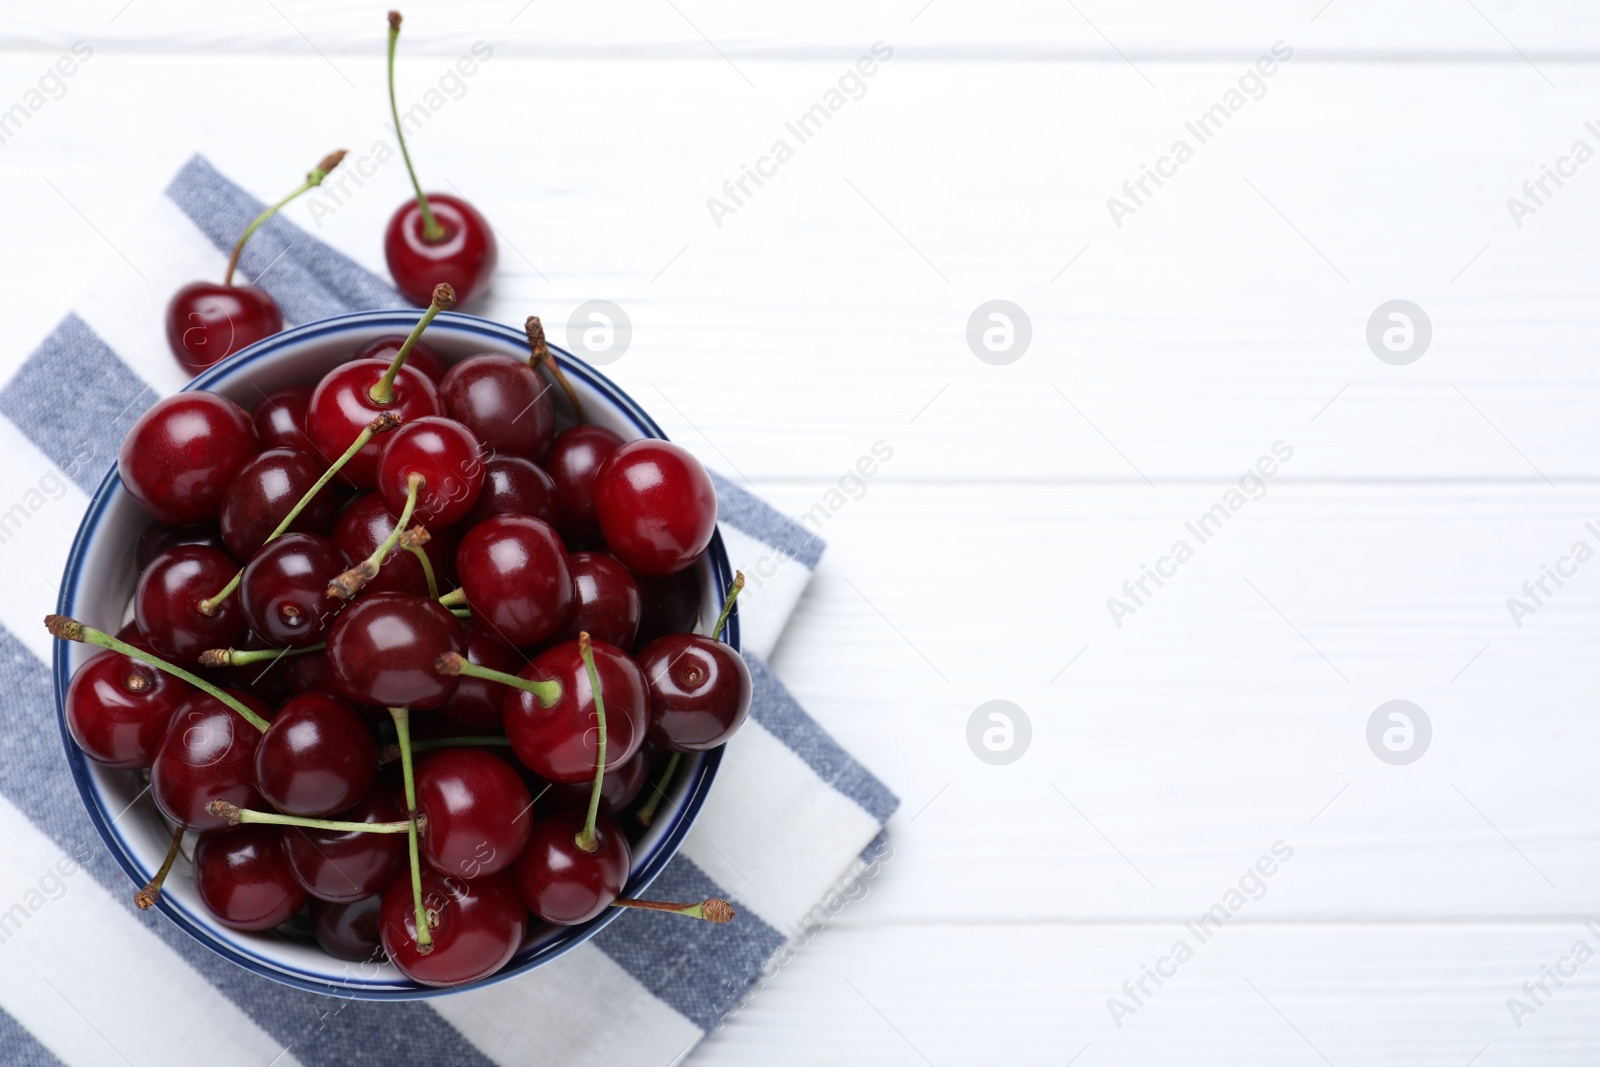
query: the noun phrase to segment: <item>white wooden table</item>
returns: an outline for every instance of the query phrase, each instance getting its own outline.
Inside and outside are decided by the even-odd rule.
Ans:
[[[503,234],[501,271],[484,315],[561,323],[585,299],[615,300],[634,323],[633,348],[608,370],[677,437],[793,514],[823,503],[830,549],[774,664],[805,704],[905,800],[879,879],[694,1055],[692,1063],[1592,1064],[1600,1054],[1600,961],[1555,984],[1545,977],[1600,914],[1600,563],[1588,562],[1517,625],[1506,605],[1600,520],[1599,160],[1576,166],[1535,205],[1522,190],[1581,141],[1600,151],[1600,14],[1503,0],[1067,3],[833,0],[759,11],[723,0],[642,0],[621,4],[477,0],[408,6],[401,95],[416,100],[480,39],[494,50],[412,141],[425,185],[453,185],[478,203]],[[383,133],[382,11],[373,3],[8,2],[1,34],[0,110],[11,105],[74,40],[94,54],[0,150],[7,367],[22,359],[100,266],[141,256],[125,239],[173,169],[197,149],[261,197],[275,197],[331,146],[366,152]],[[397,161],[342,199],[296,204],[289,215],[377,271],[381,224],[406,193]],[[992,698],[1025,708],[1033,740],[1020,761],[991,767],[967,746],[968,717]],[[991,298],[1025,309],[1033,342],[1008,366],[980,362],[966,342],[968,316]],[[1432,344],[1410,365],[1381,362],[1365,341],[1369,315],[1396,298],[1426,310]],[[1367,745],[1368,717],[1395,698],[1426,710],[1432,743],[1415,763],[1387,765]],[[1203,545],[1186,529],[1280,441],[1293,456]],[[881,40],[893,53],[804,145],[785,130]],[[1204,945],[1187,928],[1279,844],[1293,853]],[[1188,129],[1278,43],[1293,50],[1203,145]],[[1195,552],[1118,627],[1106,604],[1182,538]],[[717,223],[707,205],[782,138],[796,150]],[[1116,225],[1106,201],[1159,162],[1171,175]],[[894,456],[841,506],[829,491],[880,440]],[[1145,964],[1171,975],[1137,993]],[[1160,163],[1182,137],[1194,158]]]

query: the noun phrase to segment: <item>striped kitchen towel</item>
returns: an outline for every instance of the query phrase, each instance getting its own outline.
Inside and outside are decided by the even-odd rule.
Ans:
[[[351,1064],[666,1065],[680,1061],[835,909],[884,856],[883,826],[897,799],[799,707],[764,662],[821,554],[821,541],[744,490],[718,478],[720,522],[731,560],[753,579],[740,603],[741,629],[756,688],[751,719],[729,746],[718,781],[682,851],[650,890],[661,899],[728,897],[740,914],[726,927],[629,912],[577,950],[533,973],[471,993],[424,1002],[380,1003],[320,996],[273,983],[211,954],[159,915],[135,910],[129,879],[104,849],[82,808],[64,762],[47,666],[52,644],[39,619],[54,608],[59,579],[77,523],[127,428],[148,405],[186,383],[166,348],[161,318],[165,296],[188,279],[219,276],[231,242],[262,205],[197,157],[181,169],[135,240],[140,263],[115,262],[78,306],[0,387],[0,562],[9,592],[0,605],[0,941],[0,1061],[10,1064],[100,1063],[259,1064],[347,1067]],[[280,217],[258,232],[243,256],[242,273],[274,293],[290,325],[333,314],[402,304],[387,283]]]

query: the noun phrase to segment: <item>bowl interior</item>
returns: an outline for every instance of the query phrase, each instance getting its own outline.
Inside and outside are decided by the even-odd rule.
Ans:
[[[533,923],[521,949],[501,972],[471,986],[443,990],[417,985],[389,964],[349,963],[328,957],[313,943],[274,934],[245,934],[220,925],[199,901],[186,859],[181,857],[163,891],[160,906],[174,922],[212,949],[257,972],[295,986],[319,992],[373,999],[408,999],[442,995],[509,978],[540,965],[587,939],[617,915],[614,909],[585,926],[560,928]],[[418,318],[415,310],[358,313],[299,326],[251,346],[204,373],[188,387],[220,392],[249,409],[265,394],[287,386],[311,384],[370,339],[409,331]],[[133,547],[149,519],[124,490],[114,465],[102,482],[81,525],[64,577],[59,611],[113,632],[127,619],[136,576]],[[87,759],[70,739],[62,712],[67,684],[73,671],[98,648],[58,642],[55,663],[56,700],[69,764],[87,808],[109,848],[138,885],[161,865],[171,833],[149,796],[146,774],[108,769]],[[638,895],[675,854],[704,798],[721,757],[721,749],[684,759],[658,821],[634,844],[633,871],[626,895]],[[626,440],[665,436],[641,408],[603,376],[559,349],[552,348],[580,397],[588,421],[609,427]],[[525,359],[527,341],[519,331],[471,316],[445,312],[430,325],[426,341],[450,362],[488,351]],[[714,619],[732,576],[719,533],[698,566],[702,622]],[[727,639],[738,648],[737,616],[729,620]]]

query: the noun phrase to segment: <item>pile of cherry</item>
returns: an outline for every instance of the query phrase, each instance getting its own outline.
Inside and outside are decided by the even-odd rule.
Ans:
[[[179,393],[156,404],[128,432],[118,458],[123,487],[155,521],[139,540],[132,620],[114,635],[60,615],[45,620],[55,636],[105,647],[75,672],[65,701],[69,731],[88,757],[112,767],[148,770],[152,799],[174,831],[166,862],[136,899],[150,907],[189,831],[198,896],[221,923],[245,931],[306,931],[335,958],[390,961],[419,983],[456,986],[497,972],[526,940],[530,921],[580,925],[614,906],[643,906],[721,922],[732,917],[725,901],[673,904],[621,898],[631,867],[630,834],[649,824],[684,754],[718,747],[743,723],[752,697],[748,668],[719,637],[743,578],[738,578],[709,637],[694,634],[701,599],[695,569],[714,532],[716,499],[707,473],[686,451],[659,439],[629,441],[590,423],[530,318],[530,360],[481,353],[449,366],[419,338],[453,296],[442,284],[411,335],[374,340],[315,384],[271,393],[248,413],[230,399],[204,390]],[[577,421],[558,434],[558,392]]]

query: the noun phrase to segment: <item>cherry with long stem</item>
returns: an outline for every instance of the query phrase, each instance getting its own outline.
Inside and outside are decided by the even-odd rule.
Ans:
[[[416,944],[419,955],[426,955],[432,952],[432,936],[423,899],[415,782],[410,733],[408,709],[391,707],[389,711],[395,725],[402,767],[404,794],[408,816],[408,847],[416,930]]]
[[[207,811],[220,818],[226,819],[229,826],[259,824],[302,827],[341,833],[356,832],[379,833],[408,833],[413,825],[411,820],[384,822],[360,822],[304,817],[243,808],[221,799],[208,802]],[[419,815],[417,822],[418,833],[425,831],[426,818]]]
[[[536,370],[540,367],[545,368],[560,386],[566,395],[578,422],[583,422],[582,408],[574,388],[549,349],[542,323],[538,316],[529,316],[525,322],[525,330],[528,338],[531,354],[529,366]]]
[[[425,478],[419,474],[412,474],[408,480],[408,490],[405,504],[392,532],[366,559],[335,577],[327,586],[327,595],[345,600],[352,599],[371,579],[377,575],[382,564],[389,554],[400,542],[406,532],[417,503],[418,494],[425,484]]]
[[[242,233],[232,250],[226,268],[223,284],[231,286],[234,272],[246,242],[263,225],[279,212],[283,207],[310,190],[320,186],[329,173],[337,167],[347,154],[345,150],[341,149],[327,155],[306,176],[302,184],[282,199],[269,206],[252,221]]]
[[[176,859],[185,829],[181,824],[174,829],[169,847],[164,860],[155,874],[134,896],[135,903],[142,910],[148,910],[158,902],[162,886]]]
[[[61,640],[91,644],[118,652],[170,674],[186,682],[227,706],[264,734],[269,723],[228,693],[196,675],[156,657],[151,653],[121,640],[114,636],[63,615],[52,614],[45,617],[45,626],[52,635]]]
[[[391,361],[388,371],[369,389],[368,396],[373,403],[383,405],[392,404],[394,397],[394,382],[409,355],[427,327],[440,312],[454,306],[456,299],[455,290],[448,283],[440,283],[434,287],[430,304]]]
[[[735,917],[736,913],[729,902],[720,898],[711,898],[692,904],[652,901],[618,897],[610,906],[671,913],[715,923],[728,923]]]
[[[273,541],[284,533],[304,509],[338,473],[376,434],[390,431],[402,424],[399,416],[390,411],[376,416],[360,433],[346,450],[310,488],[268,536],[264,543]],[[217,593],[199,603],[198,608],[203,614],[211,615],[222,602],[237,589],[244,572],[242,567],[227,585]]]

